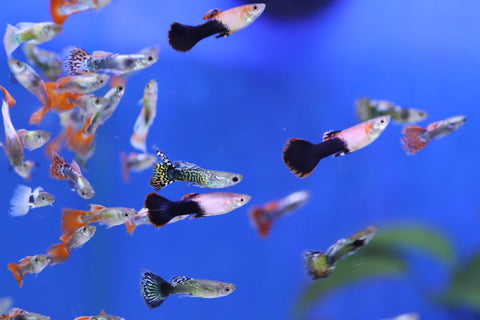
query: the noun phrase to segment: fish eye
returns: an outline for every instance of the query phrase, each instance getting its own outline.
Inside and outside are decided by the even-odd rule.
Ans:
[[[43,196],[42,195],[41,200],[45,201],[47,199],[45,198],[47,197]]]
[[[243,202],[244,200],[244,198],[240,198],[240,201]]]
[[[230,290],[229,286],[228,288],[227,286],[225,289],[225,292],[229,292]]]
[[[253,7],[253,10],[257,10],[258,8],[257,4],[256,6],[255,4]]]
[[[124,213],[124,216],[127,217],[130,215],[128,213]]]
[[[237,178],[236,176],[232,178],[233,183],[234,182],[237,182],[238,180],[238,176]]]
[[[379,122],[382,124],[385,122],[383,119]]]
[[[147,59],[148,61],[152,61],[153,59],[153,57],[152,56],[148,56]]]
[[[99,81],[101,84],[105,82],[103,81],[105,80],[101,79]]]
[[[123,91],[123,87],[124,86],[120,85],[117,87],[117,91],[119,92]]]

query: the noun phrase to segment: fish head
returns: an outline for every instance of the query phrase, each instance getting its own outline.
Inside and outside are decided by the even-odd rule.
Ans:
[[[158,86],[157,82],[153,79],[152,80],[151,79],[147,85],[146,85],[144,93],[146,95],[156,95],[158,92]]]
[[[245,21],[249,23],[253,22],[255,20],[262,14],[266,7],[266,4],[262,3],[256,3],[254,4],[246,5],[245,17]]]
[[[48,256],[44,254],[41,254],[33,256],[30,262],[33,268],[34,272],[38,274],[39,273],[52,262],[51,258]]]
[[[391,119],[391,115],[384,115],[386,116],[381,116],[367,121],[367,124],[366,128],[370,127],[371,129],[368,133],[370,137],[377,137],[385,130],[389,123]]]
[[[230,193],[226,193],[226,198],[223,206],[225,210],[229,210],[226,212],[228,212],[243,206],[249,202],[251,198],[251,196],[246,194]]]
[[[62,25],[57,24],[53,23],[46,23],[38,25],[40,26],[40,37],[44,39],[51,39],[61,32],[62,30]]]
[[[144,68],[152,65],[157,62],[159,58],[158,54],[152,53],[148,53],[146,54],[142,54],[143,56],[138,62],[139,66],[137,67],[141,68]]]
[[[97,74],[93,74],[93,79],[95,84],[95,88],[100,88],[106,85],[108,82],[110,78],[111,77],[107,74],[99,74],[95,73]]]
[[[137,212],[135,209],[129,208],[124,208],[121,215],[122,221],[129,221],[134,218],[137,214]]]
[[[236,287],[234,284],[226,283],[222,283],[218,285],[217,292],[219,297],[226,296],[230,294],[234,291],[235,291]]]
[[[459,116],[455,116],[444,120],[442,125],[451,132],[455,131],[456,130],[463,125],[466,121],[466,116],[460,115]]]
[[[213,170],[209,170],[212,174],[211,179],[210,177],[211,186],[209,187],[222,188],[232,186],[236,184],[237,184],[243,180],[243,176],[241,174],[225,172],[217,171]]]
[[[85,177],[79,175],[75,184],[75,188],[77,192],[82,198],[86,199],[90,199],[94,197],[95,196],[95,192],[93,188]]]
[[[40,192],[35,200],[35,204],[38,206],[45,206],[50,205],[55,201],[55,197],[49,193],[47,192],[42,192],[44,191]]]
[[[410,123],[414,123],[422,121],[426,119],[428,115],[428,112],[422,110],[414,109],[402,109],[402,118],[404,118],[404,115],[403,110],[406,110],[405,114],[406,118],[405,121]]]
[[[8,64],[10,69],[14,75],[19,75],[24,73],[27,72],[27,64],[19,60],[13,58],[9,58],[8,60]]]
[[[94,2],[96,3],[96,5],[95,9],[99,10],[106,6],[107,5],[114,0],[98,0]]]
[[[85,225],[87,226],[82,226],[78,231],[81,237],[88,239],[92,238],[94,235],[96,231],[96,227],[93,225]]]
[[[103,97],[97,97],[93,96],[88,98],[87,97],[86,105],[86,109],[88,112],[88,113],[92,112],[93,113],[101,111],[107,104],[109,100]]]
[[[47,131],[43,130],[32,130],[27,133],[27,138],[31,144],[35,149],[41,147],[47,143],[51,137],[51,133]]]

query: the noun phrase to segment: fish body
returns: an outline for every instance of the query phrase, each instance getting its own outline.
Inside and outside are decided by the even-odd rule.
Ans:
[[[305,251],[303,255],[304,257],[304,264],[307,272],[307,276],[314,281],[320,279],[324,279],[330,276],[335,268],[335,263],[329,262],[329,255],[319,251]]]
[[[72,1],[58,0],[51,0],[50,5],[50,9],[53,21],[61,26],[69,16],[73,14],[78,13],[89,10],[99,10],[109,4],[113,0],[76,0]]]
[[[11,263],[8,264],[8,269],[12,271],[18,283],[20,288],[23,286],[23,279],[26,274],[33,273],[38,274],[46,267],[51,263],[51,259],[46,255],[40,254],[33,256],[28,256],[20,260],[19,264]]]
[[[27,22],[23,22],[16,25],[15,27],[7,23],[7,28],[4,37],[4,46],[8,57],[10,57],[12,53],[20,44],[25,43],[41,44],[52,39],[59,34],[62,30],[62,26],[51,22],[31,23]]]
[[[43,108],[50,109],[52,102],[48,93],[45,83],[42,78],[32,67],[25,63],[16,59],[10,58],[8,60],[8,64],[11,71],[20,84],[39,99],[42,104]]]
[[[241,174],[220,171],[204,169],[192,163],[184,161],[177,161],[172,163],[162,151],[154,146],[157,156],[162,160],[154,166],[154,175],[150,180],[150,185],[158,190],[175,181],[181,181],[190,182],[194,185],[207,188],[222,188],[232,186],[242,181],[243,177]]]
[[[265,238],[269,233],[274,222],[279,218],[290,213],[306,203],[310,198],[310,192],[303,190],[292,193],[281,199],[271,201],[262,206],[256,206],[249,210],[251,222],[259,233],[260,237]]]
[[[13,216],[19,216],[27,214],[30,208],[36,208],[45,206],[50,205],[55,201],[55,197],[49,193],[44,191],[42,187],[38,187],[32,192],[31,188],[27,186],[23,185],[19,185],[15,190],[11,200],[10,201],[11,208],[10,209],[10,214]]]
[[[107,101],[107,102],[103,109],[101,110],[102,118],[101,124],[102,124],[111,117],[118,106],[125,92],[125,86],[124,84],[120,84],[115,87],[111,88],[104,96],[104,97]]]
[[[136,54],[119,54],[97,51],[91,55],[84,50],[83,49],[74,47],[69,49],[64,60],[64,68],[70,75],[74,76],[92,72],[106,72],[118,75],[144,69],[154,64],[158,59],[158,55],[152,54],[144,54],[140,53]]]
[[[129,172],[132,171],[140,172],[144,170],[153,166],[156,161],[156,156],[152,154],[144,153],[136,153],[132,152],[127,155],[123,152],[121,154],[122,170],[123,176],[125,181],[128,182],[130,179]]]
[[[0,316],[0,319],[13,320],[51,320],[51,318],[50,317],[26,311],[19,308],[12,308],[7,314]]]
[[[283,161],[292,172],[301,178],[309,176],[317,166],[319,161],[324,158],[332,155],[335,157],[342,156],[365,147],[377,139],[386,128],[390,121],[390,115],[379,117],[366,121],[344,130],[340,131],[331,131],[324,133],[323,142],[316,144],[297,138],[293,138],[288,140],[284,148],[283,155]]]
[[[37,45],[30,43],[24,45],[23,49],[29,63],[38,67],[49,81],[55,81],[59,78],[63,71],[62,60],[59,54],[45,50],[40,48]]]
[[[85,94],[80,96],[69,99],[71,103],[81,109],[83,115],[86,116],[99,112],[104,109],[108,102],[108,99],[104,97],[97,97],[90,94]]]
[[[169,295],[176,294],[182,294],[204,298],[216,298],[226,296],[232,293],[237,288],[234,284],[211,280],[197,279],[181,276],[173,277],[170,281],[170,283],[166,281],[159,276],[151,272],[146,271],[142,273],[141,286],[141,293],[148,307],[153,308],[159,307]]]
[[[218,9],[210,10],[204,18],[207,22],[197,26],[190,26],[181,24],[176,22],[171,25],[168,36],[170,45],[177,51],[185,52],[194,47],[196,43],[205,38],[213,35],[218,34],[217,38],[228,36],[248,26],[262,14],[265,8],[265,4],[261,3],[255,3],[236,7],[223,12]]]
[[[366,121],[373,118],[386,115],[390,115],[393,121],[400,123],[414,123],[422,121],[426,119],[428,115],[426,111],[410,108],[406,108],[396,105],[390,101],[382,100],[375,100],[363,97],[356,100],[356,109],[358,118],[362,121]]]
[[[333,263],[348,256],[352,255],[371,241],[375,235],[378,229],[376,226],[370,226],[345,239],[341,239],[338,241],[327,250],[327,253],[329,257],[329,262]]]
[[[58,79],[55,83],[54,91],[57,93],[69,92],[72,93],[84,94],[93,92],[103,87],[109,82],[110,76],[106,74],[88,73],[72,77],[66,77]]]
[[[17,133],[24,148],[29,150],[33,150],[37,149],[41,147],[47,143],[51,137],[51,133],[47,131],[43,130],[31,130],[19,129]]]
[[[50,169],[50,175],[54,178],[60,180],[64,180],[68,179],[72,183],[73,187],[81,197],[86,199],[90,199],[94,197],[95,193],[93,188],[88,181],[82,174],[78,165],[74,160],[70,165],[60,156],[54,151],[52,151],[52,163]]]
[[[440,121],[429,124],[426,129],[418,126],[407,126],[403,131],[404,136],[402,139],[402,145],[408,154],[413,154],[421,150],[435,138],[439,138],[452,133],[464,124],[466,120],[466,116],[459,115]]]
[[[61,243],[52,245],[47,253],[47,255],[51,258],[52,262],[51,264],[56,264],[61,263],[65,261],[69,258],[70,253],[73,248],[80,248],[86,243],[94,236],[97,227],[90,225],[86,225],[79,228],[72,232],[68,232],[64,234],[60,237]]]
[[[143,104],[143,108],[134,125],[134,132],[130,139],[130,142],[133,147],[145,153],[146,153],[146,139],[150,126],[151,126],[156,115],[157,100],[158,94],[158,86],[156,80],[151,80],[146,86],[144,90],[144,95],[142,100]]]
[[[30,180],[32,171],[35,166],[35,162],[34,162],[31,160],[26,160],[20,165],[14,166],[14,170],[18,175],[27,180]]]
[[[144,208],[142,208],[135,216],[128,221],[126,222],[127,232],[132,235],[137,226],[141,225],[152,224],[149,218],[148,213],[148,209]],[[172,223],[173,219],[172,220],[168,223]]]
[[[194,218],[204,217],[225,214],[234,210],[248,203],[251,197],[248,195],[234,193],[220,192],[215,193],[201,194],[186,194],[180,201],[171,201],[155,193],[148,194],[145,200],[144,207],[148,209],[148,216],[152,224],[157,227],[161,227],[169,223],[173,220],[177,221],[185,219],[188,215],[195,214]]]
[[[100,205],[90,205],[90,211],[85,211],[73,209],[64,209],[62,216],[62,230],[65,232],[74,232],[80,228],[93,223],[99,223],[111,227],[123,224],[135,217],[137,213],[135,209],[120,207],[111,207],[107,208]]]
[[[23,165],[25,157],[24,152],[23,146],[15,128],[14,127],[10,115],[10,107],[4,99],[2,105],[2,114],[4,129],[5,131],[6,143],[4,147],[4,151],[9,159],[11,164],[15,167]]]

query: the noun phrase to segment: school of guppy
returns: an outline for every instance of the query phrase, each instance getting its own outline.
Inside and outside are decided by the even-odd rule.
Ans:
[[[43,106],[31,115],[30,124],[41,125],[42,120],[50,110],[58,113],[62,130],[51,140],[51,133],[44,130],[16,129],[9,115],[15,110],[16,101],[5,86],[0,86],[4,94],[2,105],[2,116],[6,141],[1,145],[15,172],[29,182],[35,162],[25,159],[25,149],[32,150],[44,147],[46,155],[51,161],[49,172],[51,179],[68,180],[72,190],[85,199],[95,198],[95,189],[81,171],[95,154],[95,136],[98,128],[110,118],[120,103],[127,87],[130,74],[151,66],[159,60],[157,47],[146,48],[135,53],[123,54],[100,51],[89,52],[77,47],[65,48],[63,62],[58,53],[47,51],[36,46],[55,38],[70,15],[93,9],[100,10],[113,0],[94,1],[88,0],[65,1],[51,0],[52,22],[8,24],[4,37],[4,45],[11,73],[23,87],[38,98]],[[250,201],[251,195],[227,192],[193,193],[183,195],[180,200],[170,200],[157,193],[152,192],[145,196],[143,206],[139,209],[90,204],[89,210],[62,208],[61,243],[52,244],[46,252],[24,257],[7,265],[22,288],[26,274],[39,274],[48,267],[67,261],[73,248],[79,249],[93,239],[96,231],[96,223],[110,227],[125,225],[130,235],[139,225],[152,225],[158,228],[188,218],[192,219],[226,214],[242,207]],[[427,111],[401,107],[391,102],[363,97],[356,101],[356,112],[361,122],[346,129],[325,132],[322,142],[316,144],[299,138],[291,138],[286,142],[282,158],[287,168],[301,179],[311,175],[321,160],[330,156],[339,157],[364,148],[379,138],[391,121],[406,124],[401,141],[407,154],[419,152],[435,139],[452,133],[465,123],[466,117],[462,115],[453,116],[433,123],[424,128],[412,124],[425,120],[428,115]],[[150,184],[157,192],[178,180],[202,188],[225,188],[241,183],[243,174],[203,168],[189,161],[171,161],[158,146],[150,147],[155,154],[148,153],[146,138],[155,118],[158,90],[157,82],[153,79],[146,84],[141,102],[143,107],[135,123],[130,141],[131,145],[142,153],[120,154],[124,179],[128,182],[130,171],[141,171],[154,167]],[[253,23],[266,9],[265,4],[257,3],[237,7],[224,11],[214,9],[207,12],[202,25],[192,26],[174,22],[168,33],[169,43],[176,51],[188,52],[200,41],[212,35],[227,37]],[[167,281],[153,272],[144,270],[140,280],[141,293],[148,308],[158,308],[169,295],[182,294],[205,298],[215,298],[227,296],[236,290],[235,284],[215,280],[197,279],[179,275]],[[325,251],[304,251],[303,256],[307,275],[312,281],[327,278],[334,272],[336,263],[367,245],[375,237],[377,226],[369,226],[348,238],[338,240]],[[250,209],[251,223],[263,239],[267,237],[275,221],[296,210],[308,201],[312,195],[305,189]],[[11,217],[25,216],[30,210],[54,205],[55,196],[42,188],[18,185],[11,199]],[[51,318],[17,308],[11,308],[0,319],[49,319]],[[82,316],[74,319],[123,319],[103,312],[97,316]],[[69,162],[60,155],[64,147],[76,153],[75,159]],[[22,46],[29,64],[11,56]],[[111,89],[102,97],[95,96],[95,91],[110,83]],[[410,318],[419,318],[415,313]]]

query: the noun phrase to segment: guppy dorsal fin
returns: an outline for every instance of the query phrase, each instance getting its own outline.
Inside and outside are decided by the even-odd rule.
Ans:
[[[184,276],[175,276],[170,279],[170,283],[172,286],[176,286],[185,282],[189,280],[191,280],[191,278]]]
[[[338,133],[342,132],[338,130],[330,130],[332,131],[325,132],[323,136],[323,141],[326,141],[332,138],[337,137]]]

